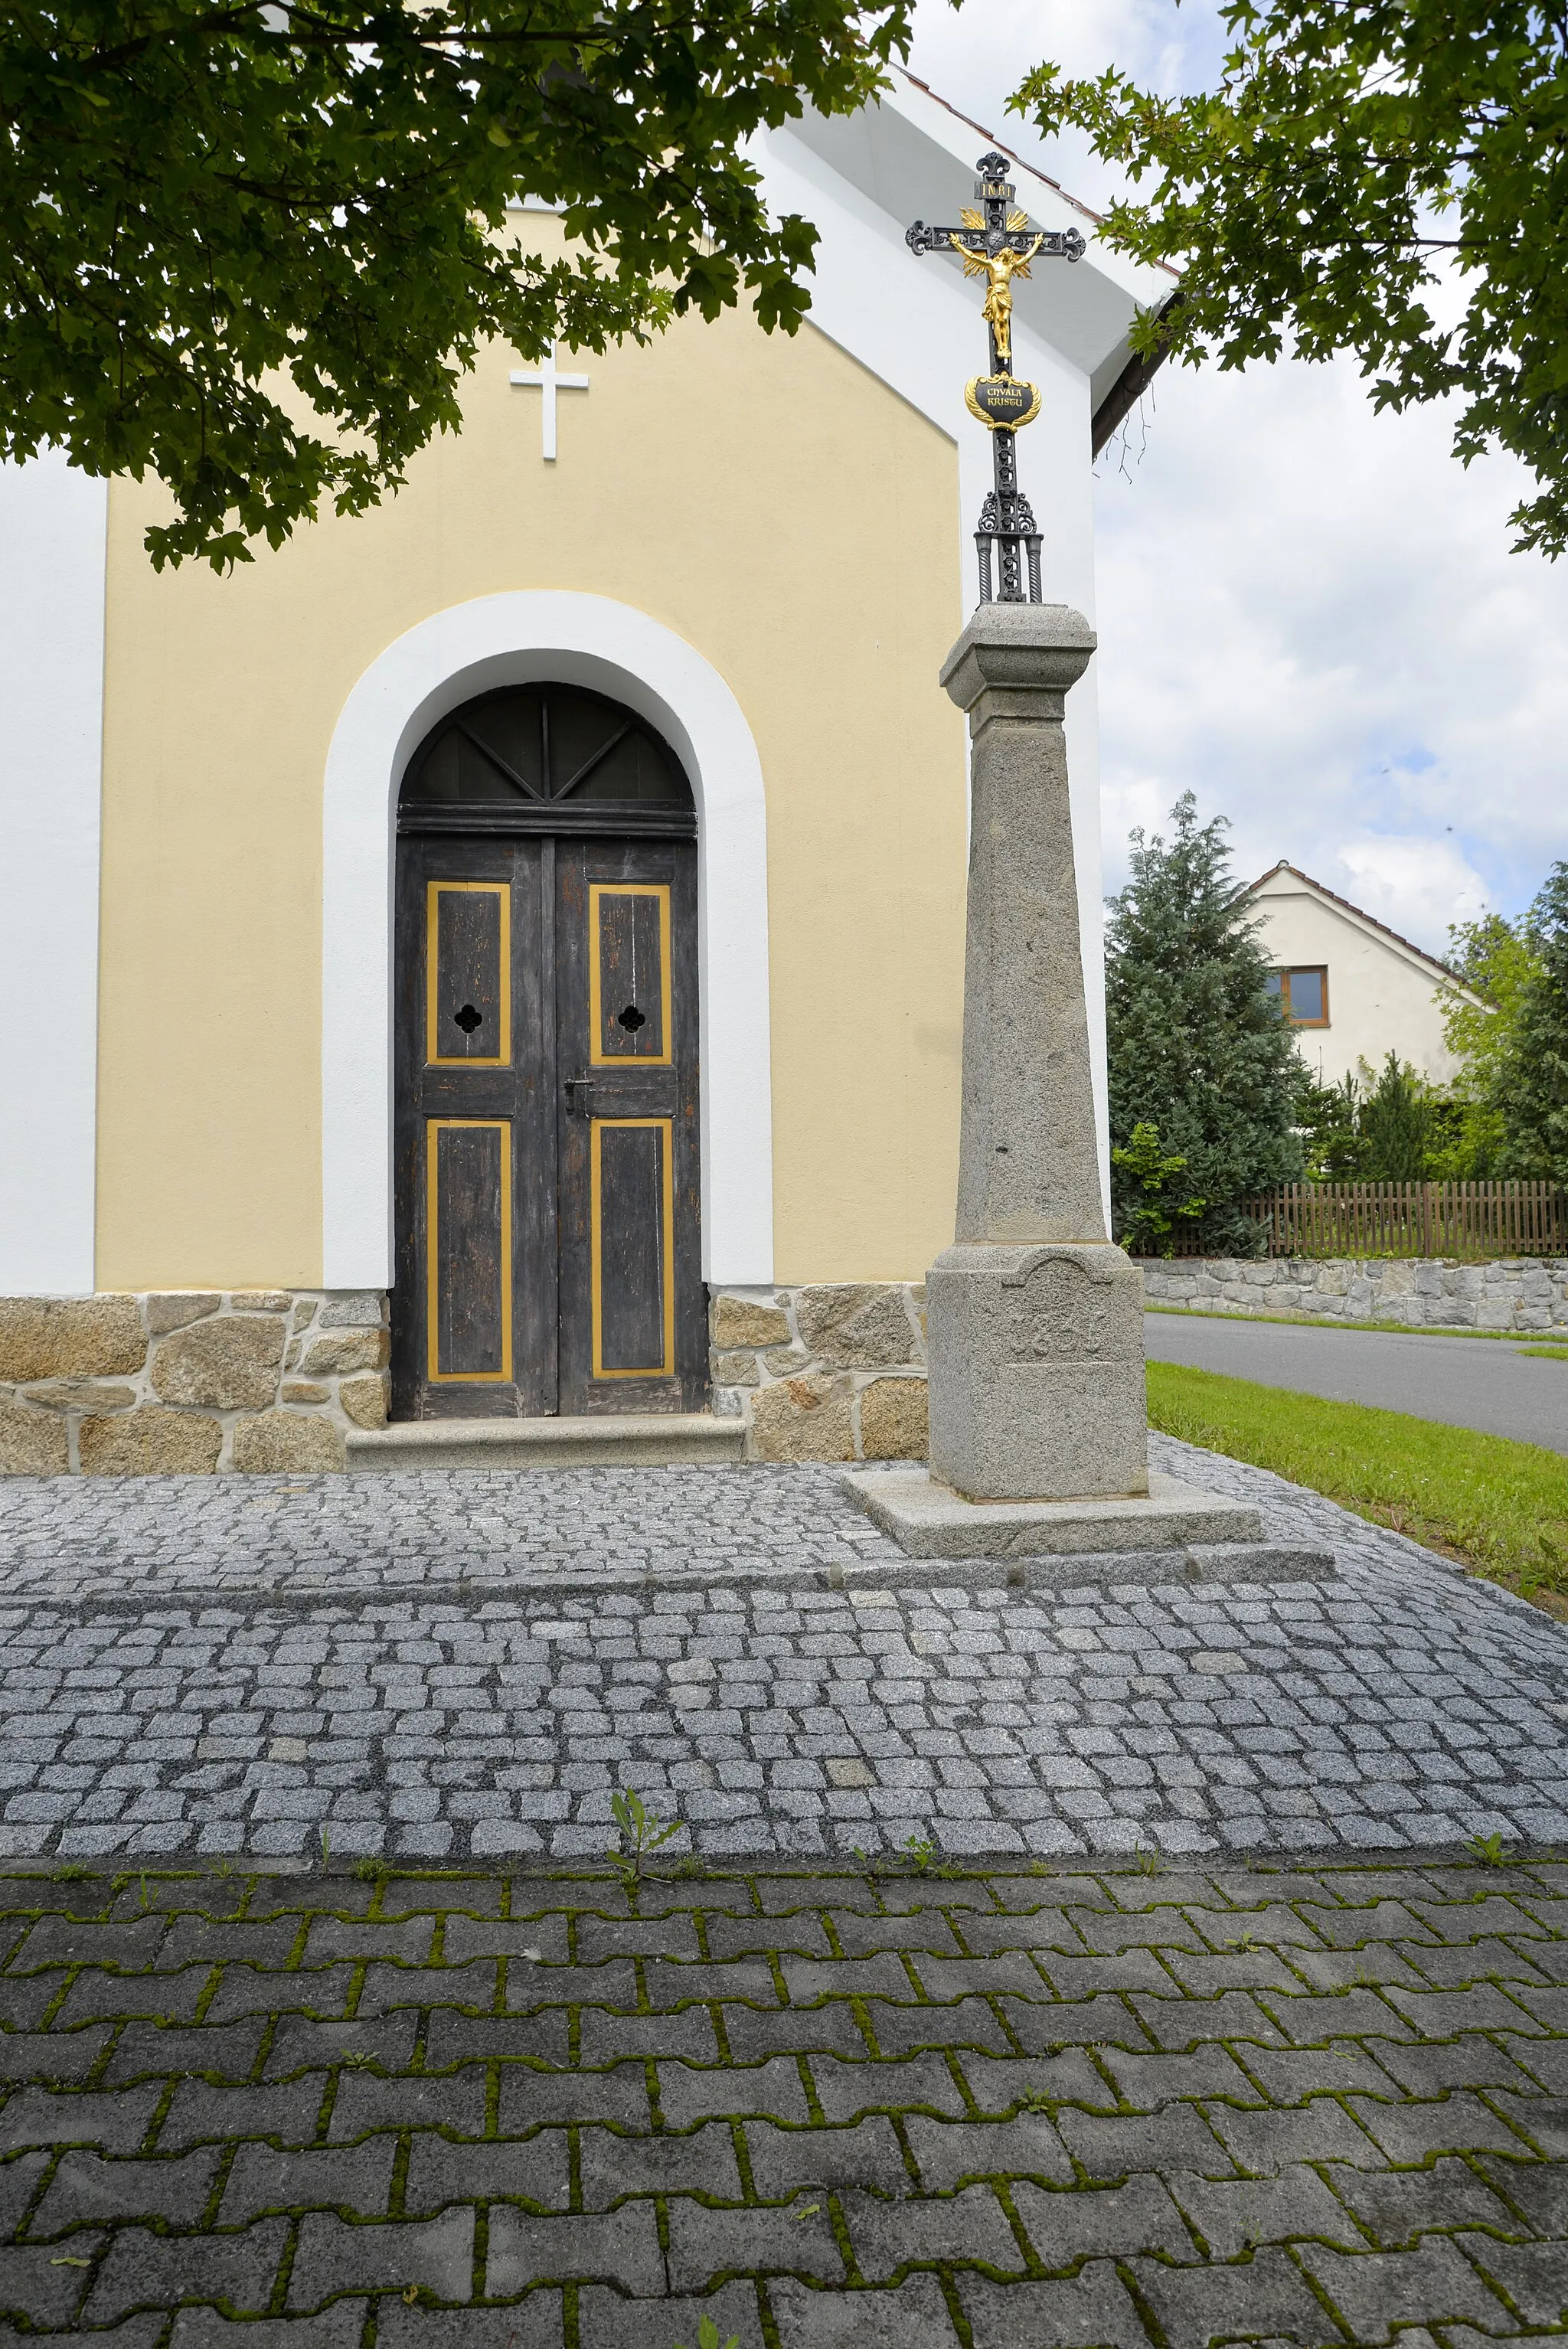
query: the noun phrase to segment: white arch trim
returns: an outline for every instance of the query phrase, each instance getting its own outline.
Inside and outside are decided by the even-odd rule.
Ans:
[[[738,703],[717,670],[685,640],[642,612],[604,597],[559,591],[506,593],[456,605],[418,625],[387,648],[354,686],[334,731],[325,775],[323,1003],[323,1281],[333,1288],[387,1288],[393,1279],[393,923],[396,806],[405,765],[425,733],[448,712],[478,693],[545,678],[593,688],[633,707],[671,742],[689,773],[698,810],[703,1231],[704,1275],[714,1283],[764,1285],[772,1279],[772,1176],[765,802],[759,758]]]

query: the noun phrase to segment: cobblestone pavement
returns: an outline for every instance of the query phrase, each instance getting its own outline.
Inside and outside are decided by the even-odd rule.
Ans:
[[[374,1479],[8,1482],[0,1495],[0,1857],[392,1854],[412,1859],[603,1856],[615,1788],[634,1785],[707,1856],[881,1853],[924,1837],[957,1855],[1438,1848],[1481,1833],[1539,1843],[1567,1836],[1568,1640],[1551,1619],[1425,1552],[1260,1472],[1155,1439],[1157,1463],[1264,1504],[1272,1537],[1334,1545],[1341,1578],[1326,1584],[1033,1589],[895,1578],[912,1568],[824,1470],[632,1470]]]
[[[0,2338],[91,2337],[130,2349],[695,2349],[705,2315],[742,2349],[1195,2349],[1234,2340],[1454,2349],[1562,2331],[1568,2323],[1568,1868],[1373,1862],[1153,1873],[1052,1867],[924,1875],[702,1871],[624,1886],[608,1872],[90,1876],[85,1868],[0,1878]]]

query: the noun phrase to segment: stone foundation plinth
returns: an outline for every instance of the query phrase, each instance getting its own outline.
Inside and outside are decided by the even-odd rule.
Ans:
[[[103,1295],[82,1299],[0,1299],[0,1475],[285,1473],[343,1469],[346,1435],[387,1424],[387,1299],[383,1293],[261,1290]],[[760,1461],[923,1461],[928,1447],[923,1289],[918,1285],[874,1283],[717,1291],[711,1299],[713,1412],[745,1423],[748,1456]]]
[[[342,1468],[347,1431],[386,1424],[387,1300],[382,1293],[256,1290],[105,1294],[84,1299],[0,1299],[0,1474],[57,1475],[299,1472]]]
[[[1149,1301],[1212,1311],[1263,1314],[1297,1312],[1345,1320],[1395,1320],[1417,1327],[1508,1330],[1524,1333],[1568,1330],[1568,1259],[1519,1258],[1476,1262],[1433,1258],[1137,1259]]]
[[[833,1284],[715,1291],[710,1308],[714,1411],[747,1422],[748,1457],[763,1461],[924,1460],[928,1438],[923,1289],[919,1284]]]

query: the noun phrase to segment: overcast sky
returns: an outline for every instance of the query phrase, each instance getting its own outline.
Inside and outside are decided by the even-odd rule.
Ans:
[[[1235,373],[1168,367],[1099,469],[1099,612],[1107,888],[1123,880],[1130,828],[1159,828],[1179,792],[1193,789],[1202,812],[1230,817],[1237,874],[1250,880],[1283,856],[1433,952],[1445,950],[1448,925],[1489,906],[1511,915],[1527,904],[1552,860],[1568,855],[1568,564],[1511,553],[1506,517],[1529,476],[1501,457],[1464,469],[1449,454],[1450,423],[1437,409],[1375,417],[1353,362],[1315,367],[1286,362]],[[1115,62],[1147,84],[1172,90],[1212,82],[1221,29],[1208,0],[923,0],[913,71],[1093,206],[1110,191],[1105,171],[1083,148],[1044,148],[1004,103],[1026,69],[1047,55],[1078,74]]]

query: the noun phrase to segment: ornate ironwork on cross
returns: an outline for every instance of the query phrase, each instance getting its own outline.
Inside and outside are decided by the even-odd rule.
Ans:
[[[981,209],[964,208],[959,227],[930,226],[917,220],[906,233],[906,242],[915,255],[953,248],[962,254],[965,276],[985,277],[988,289],[981,310],[988,328],[992,372],[970,379],[965,388],[965,405],[993,433],[995,487],[985,502],[975,535],[981,601],[1041,602],[1040,536],[1029,502],[1017,485],[1016,432],[1037,415],[1041,398],[1036,386],[1013,376],[1011,337],[1012,281],[1031,276],[1031,263],[1041,255],[1078,262],[1087,250],[1079,232],[1034,230],[1026,212],[1016,209],[1007,158],[993,150],[978,159],[975,193]]]

